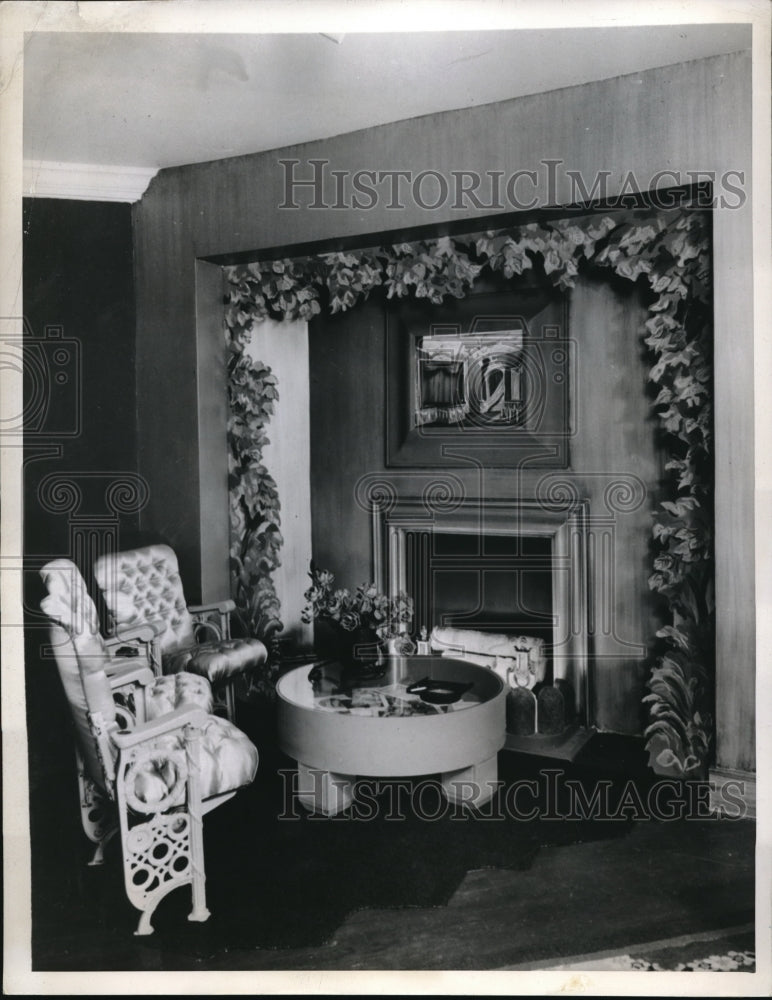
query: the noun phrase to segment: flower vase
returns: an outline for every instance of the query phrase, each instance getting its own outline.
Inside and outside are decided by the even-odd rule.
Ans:
[[[338,660],[350,676],[375,679],[383,675],[385,668],[385,662],[379,638],[375,630],[362,626],[351,631],[340,629],[338,634],[339,644]]]

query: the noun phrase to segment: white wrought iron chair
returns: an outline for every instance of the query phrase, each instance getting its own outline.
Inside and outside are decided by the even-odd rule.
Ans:
[[[232,722],[235,709],[234,681],[238,676],[263,664],[268,654],[265,645],[256,638],[231,638],[230,616],[236,605],[230,599],[207,605],[187,606],[175,553],[169,546],[158,544],[102,556],[95,564],[95,577],[110,616],[109,633],[119,638],[126,635],[125,630],[147,625],[154,631],[153,664],[156,674],[184,671],[205,676],[213,686],[218,705]]]
[[[185,673],[157,678],[147,664],[111,659],[99,632],[96,611],[76,566],[66,558],[49,562],[40,572],[48,592],[40,606],[51,622],[51,644],[74,723],[81,819],[84,831],[96,847],[90,864],[103,864],[105,844],[119,832],[126,892],[130,903],[142,912],[135,934],[152,934],[151,918],[160,901],[176,887],[190,885],[193,893],[189,920],[204,921],[210,916],[206,906],[202,816],[255,779],[259,753],[246,736],[231,723],[212,714],[212,690],[206,678]]]

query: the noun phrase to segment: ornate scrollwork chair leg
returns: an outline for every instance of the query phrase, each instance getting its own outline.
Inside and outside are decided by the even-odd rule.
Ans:
[[[109,799],[87,775],[81,753],[76,748],[76,763],[79,793],[80,813],[83,830],[90,841],[96,845],[91,860],[87,863],[91,866],[97,866],[104,863],[104,850],[108,842],[119,830],[114,805]]]
[[[210,915],[206,905],[202,813],[199,777],[199,747],[200,731],[190,724],[184,728],[184,751],[139,746],[124,756],[119,773],[117,786],[126,892],[130,902],[142,913],[135,935],[147,935],[153,932],[152,915],[163,898],[178,887],[192,885],[192,904],[189,920],[205,921]],[[154,767],[161,769],[167,790],[161,799],[154,799],[150,808],[144,800],[142,789],[152,777]],[[137,819],[150,809],[153,813],[145,819]]]

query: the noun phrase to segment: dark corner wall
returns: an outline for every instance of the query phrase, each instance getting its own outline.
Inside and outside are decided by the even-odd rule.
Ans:
[[[54,557],[68,557],[80,564],[89,562],[91,547],[108,532],[123,542],[131,538],[137,527],[137,464],[134,277],[131,206],[127,204],[26,198],[23,205],[24,337],[25,380],[24,385],[25,437],[23,550],[25,554],[26,653],[28,730],[31,734],[45,734],[51,749],[50,762],[62,757],[58,723],[66,724],[65,712],[52,713],[49,706],[60,696],[53,659],[40,660],[41,645],[47,641],[47,629],[37,609],[43,593],[38,569]],[[30,766],[34,773],[36,750],[46,751],[39,738],[31,740]]]

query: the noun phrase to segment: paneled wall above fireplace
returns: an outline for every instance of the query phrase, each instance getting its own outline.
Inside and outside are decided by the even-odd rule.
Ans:
[[[526,506],[546,491],[568,490],[571,497],[581,499],[594,526],[592,556],[599,568],[586,588],[586,605],[596,615],[591,642],[592,682],[589,691],[583,677],[577,687],[586,694],[588,717],[602,728],[639,733],[645,721],[640,705],[647,668],[646,651],[662,621],[649,588],[651,513],[662,471],[646,387],[647,366],[638,345],[646,311],[632,288],[583,278],[567,299],[567,322],[573,344],[571,377],[572,405],[568,467],[541,468],[510,446],[507,464],[490,465],[465,435],[449,469],[414,463],[412,468],[389,468],[386,441],[388,422],[383,419],[389,391],[383,363],[388,351],[390,304],[375,297],[348,314],[318,317],[311,324],[309,340],[310,364],[312,541],[315,561],[333,570],[342,585],[372,579],[378,568],[373,560],[372,498],[390,498],[399,510],[409,499],[435,497],[437,510],[455,494],[478,499],[490,511],[511,505],[516,497]],[[630,509],[614,504],[613,484],[625,481],[636,497]],[[387,581],[387,557],[379,565]]]

